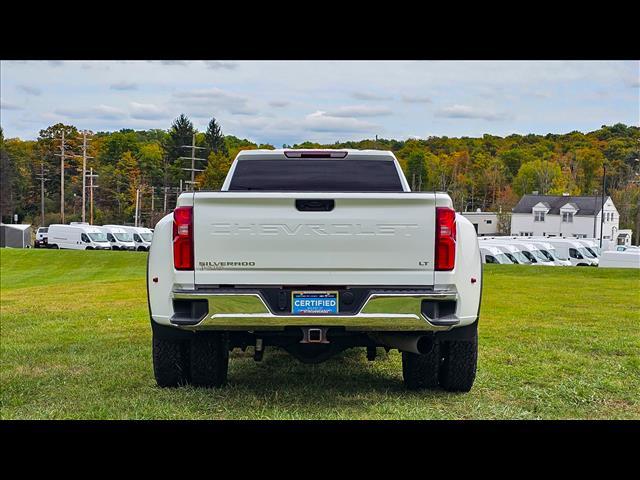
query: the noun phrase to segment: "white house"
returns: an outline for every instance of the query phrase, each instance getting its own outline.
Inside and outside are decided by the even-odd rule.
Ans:
[[[461,214],[469,220],[473,224],[477,234],[480,236],[492,235],[491,236],[499,234],[498,227],[498,213],[494,212],[487,212],[478,211],[474,212],[461,212]]]
[[[587,238],[600,238],[602,198],[598,196],[542,195],[533,194],[523,196],[513,210],[511,221],[511,234],[527,236],[549,236]],[[619,213],[610,197],[605,197],[604,209],[603,240],[609,240],[616,236],[619,229]]]

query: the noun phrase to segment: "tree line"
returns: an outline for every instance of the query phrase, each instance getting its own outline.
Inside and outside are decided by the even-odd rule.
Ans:
[[[396,154],[413,191],[445,191],[450,193],[457,211],[510,211],[522,194],[536,192],[544,194],[601,195],[602,175],[606,166],[606,194],[611,195],[620,213],[620,227],[637,229],[640,213],[640,127],[615,124],[588,133],[572,132],[565,134],[493,136],[450,138],[446,136],[404,140],[384,139],[338,142],[330,145],[307,142],[281,147],[302,148],[342,148],[391,150]],[[235,155],[242,149],[274,149],[273,145],[256,143],[230,135],[224,135],[218,122],[212,117],[205,132],[197,131],[187,116],[179,115],[168,130],[157,129],[136,131],[128,129],[111,132],[97,132],[91,136],[87,151],[89,165],[97,175],[94,193],[94,223],[133,223],[136,192],[140,192],[141,222],[150,227],[175,206],[177,196],[191,178],[191,161],[179,158],[191,156],[191,145],[195,134],[196,156],[206,160],[196,163],[196,189],[219,190]],[[40,173],[45,173],[45,225],[60,221],[60,141],[63,130],[69,155],[65,167],[65,222],[81,219],[82,169],[82,135],[76,126],[58,123],[40,131],[37,140],[5,139],[0,128],[0,147],[1,185],[0,212],[3,222],[10,222],[17,213],[21,222],[40,225]]]

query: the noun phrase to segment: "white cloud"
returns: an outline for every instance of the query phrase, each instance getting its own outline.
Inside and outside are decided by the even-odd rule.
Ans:
[[[41,95],[42,91],[38,88],[31,85],[23,84],[17,84],[16,88],[21,91],[28,95],[39,96]]]
[[[153,104],[147,104],[134,102],[130,102],[130,114],[131,118],[145,120],[154,120],[168,118],[172,115],[164,108]]]
[[[257,113],[257,108],[249,104],[249,97],[230,92],[215,87],[207,89],[198,89],[174,93],[174,98],[179,104],[190,107],[195,112],[194,116],[205,111],[210,114],[212,110],[221,109],[237,115],[248,115]]]
[[[21,110],[24,108],[20,106],[12,103],[7,102],[2,99],[0,99],[0,109],[5,110]]]
[[[387,100],[391,99],[391,97],[387,95],[383,95],[371,93],[363,92],[352,92],[351,95],[354,98],[360,100],[367,100],[365,101],[374,100]]]
[[[354,106],[345,106],[326,112],[326,116],[341,117],[371,117],[389,115],[393,112],[389,107],[359,105]]]
[[[332,116],[322,111],[317,111],[306,116],[302,126],[311,131],[326,132],[370,132],[378,127],[377,125],[354,118]]]
[[[482,110],[466,105],[461,105],[457,104],[447,107],[443,107],[436,112],[436,116],[449,118],[472,119],[480,119],[490,121],[504,120],[510,117],[508,114],[495,112],[487,110]]]
[[[71,119],[83,119],[94,118],[106,120],[119,120],[127,117],[127,113],[124,111],[118,108],[106,105],[99,105],[95,107],[83,108],[69,108],[55,109],[53,113],[67,117]]]
[[[110,85],[110,89],[114,90],[123,91],[136,90],[138,89],[138,85],[136,83],[127,81],[121,81],[119,82],[113,83]]]
[[[280,108],[288,106],[290,103],[289,101],[281,100],[276,100],[268,102],[268,105],[275,108]]]
[[[430,97],[415,95],[406,95],[404,93],[401,97],[402,101],[406,103],[432,103],[432,99]]]
[[[189,62],[182,60],[163,60],[159,62],[162,63],[160,64],[167,66],[187,66]]]
[[[236,62],[214,61],[204,61],[205,65],[210,69],[215,70],[235,70],[238,65]]]

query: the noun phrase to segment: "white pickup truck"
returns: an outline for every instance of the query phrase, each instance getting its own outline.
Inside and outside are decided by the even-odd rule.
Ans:
[[[180,194],[175,211],[157,223],[148,260],[148,293],[153,339],[153,363],[156,382],[161,386],[193,385],[218,387],[226,383],[230,349],[252,347],[255,360],[260,360],[266,347],[281,347],[302,362],[318,363],[350,347],[365,347],[369,361],[375,358],[378,347],[401,350],[404,382],[409,389],[442,387],[451,391],[469,391],[475,379],[478,343],[478,320],[482,283],[482,264],[474,226],[455,212],[448,194],[430,192],[412,193],[393,153],[370,150],[253,150],[239,152],[220,191],[200,191]]]

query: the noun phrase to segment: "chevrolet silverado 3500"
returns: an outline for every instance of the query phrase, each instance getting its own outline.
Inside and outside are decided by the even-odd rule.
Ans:
[[[482,264],[474,225],[453,210],[449,195],[439,192],[412,193],[395,156],[391,152],[368,150],[256,150],[239,152],[220,191],[199,191],[180,194],[175,210],[156,225],[148,260],[148,293],[153,339],[153,363],[156,382],[161,386],[192,385],[218,387],[226,383],[230,349],[252,347],[255,360],[260,360],[266,347],[281,347],[302,362],[318,363],[352,346],[366,348],[368,360],[374,360],[378,348],[401,350],[404,385],[411,389],[442,387],[451,391],[470,391],[476,375],[478,340],[478,320],[482,282]]]

